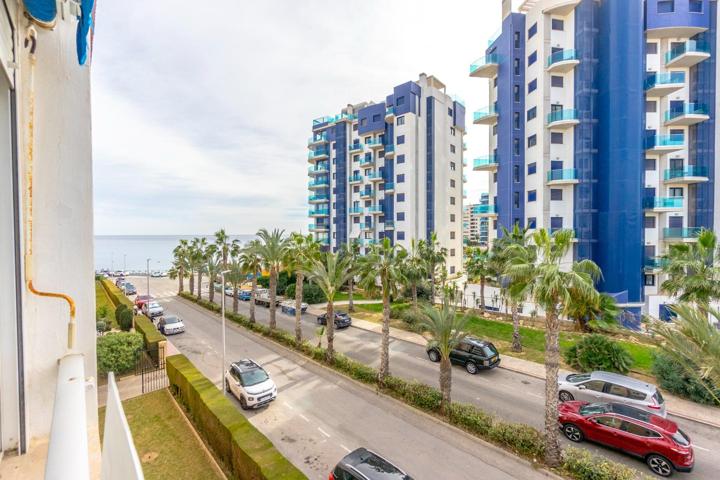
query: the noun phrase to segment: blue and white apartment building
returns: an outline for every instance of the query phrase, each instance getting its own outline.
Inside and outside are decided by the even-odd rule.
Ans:
[[[489,171],[490,203],[483,214],[491,219],[490,238],[496,238],[501,225],[508,227],[516,223],[530,228],[573,229],[577,240],[567,261],[591,258],[601,267],[604,276],[599,288],[614,295],[627,311],[661,317],[668,315],[664,305],[674,302],[658,288],[665,278],[659,272],[659,259],[674,242],[693,242],[701,227],[712,229],[718,225],[716,163],[717,1],[709,0],[502,0],[502,29],[481,58],[471,65],[470,76],[489,79],[490,105],[474,113],[473,123],[489,126],[489,153],[474,161],[474,170]]]
[[[448,275],[458,275],[462,270],[462,239],[463,167],[465,120],[465,106],[445,93],[445,85],[435,77],[421,74],[419,80],[397,85],[382,103],[366,102],[348,105],[337,115],[313,120],[312,135],[308,142],[309,180],[309,229],[321,243],[333,250],[352,242],[360,243],[363,254],[373,244],[385,238],[408,248],[411,239],[425,239],[436,231],[440,244],[448,250]]]

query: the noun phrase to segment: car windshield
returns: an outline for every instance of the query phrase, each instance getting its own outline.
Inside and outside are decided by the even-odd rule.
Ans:
[[[658,405],[662,405],[664,403],[664,399],[661,394],[659,390],[656,390],[655,395],[654,393],[653,397]]]
[[[241,373],[241,381],[243,386],[250,386],[255,385],[261,383],[265,381],[269,378],[266,372],[260,368],[244,372]]]
[[[179,323],[180,321],[181,320],[177,317],[173,316],[166,316],[164,319],[164,320],[166,324],[170,324]]]
[[[585,381],[590,380],[591,376],[590,374],[571,374],[566,377],[566,381],[573,383],[577,383]]]
[[[579,412],[582,416],[587,416],[597,414],[602,414],[607,413],[612,410],[609,404],[595,403],[593,404],[588,404],[580,407]]]
[[[160,307],[159,303],[154,302],[150,302],[149,307],[152,308],[160,308]]]
[[[374,480],[413,480],[387,461],[375,455],[373,455],[366,458],[360,463],[353,466],[356,470],[368,478],[372,478]]]

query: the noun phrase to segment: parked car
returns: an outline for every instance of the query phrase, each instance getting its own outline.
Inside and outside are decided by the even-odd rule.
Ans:
[[[122,284],[125,282],[125,278],[121,277],[116,279],[115,284],[118,288],[122,288]]]
[[[252,292],[249,290],[240,290],[238,294],[238,299],[244,301],[250,301]]]
[[[282,312],[290,315],[294,315],[296,311],[296,305],[295,300],[287,300],[280,304]],[[301,313],[305,313],[308,307],[308,303],[301,302]]]
[[[255,304],[258,305],[264,306],[269,308],[271,302],[269,290],[265,289],[257,291],[255,299]],[[276,295],[275,306],[279,306],[284,299],[281,295]]]
[[[152,319],[153,318],[161,316],[164,314],[164,309],[159,303],[154,301],[150,301],[143,304],[142,311],[144,314]]]
[[[137,295],[134,302],[135,305],[138,309],[142,309],[146,302],[148,301],[152,301],[154,297],[147,295]]]
[[[471,374],[475,374],[481,369],[491,369],[497,367],[501,361],[499,353],[495,346],[490,342],[479,339],[475,337],[467,336],[450,352],[450,359],[451,363],[464,366],[467,372]],[[439,362],[441,358],[440,352],[437,347],[432,347],[427,348],[426,352],[430,360],[434,362]]]
[[[346,313],[340,312],[334,312],[335,320],[334,324],[335,328],[339,329],[346,328],[352,325],[352,320],[350,316]],[[318,316],[316,320],[319,325],[327,325],[327,312]]]
[[[132,283],[126,282],[119,287],[123,290],[126,295],[135,295],[137,292],[136,288]]]
[[[669,477],[674,471],[691,472],[694,465],[694,454],[690,438],[672,421],[644,410],[620,403],[590,403],[578,401],[566,401],[559,406],[559,426],[567,438],[575,443],[585,439],[620,450],[644,460],[652,472],[660,476]]]
[[[168,335],[181,333],[185,331],[185,327],[183,322],[178,316],[174,315],[169,315],[167,316],[157,317],[156,325],[161,334]]]
[[[561,402],[576,400],[591,402],[622,402],[661,416],[666,417],[666,407],[662,395],[656,386],[627,376],[608,372],[596,371],[590,373],[565,375],[560,377],[558,382],[559,388],[559,398]]]
[[[225,387],[226,391],[232,393],[239,401],[243,409],[259,408],[273,401],[277,398],[277,387],[264,369],[258,364],[252,360],[248,359],[244,359],[231,364],[225,375]]]
[[[233,297],[234,293],[234,287],[230,286],[226,286],[224,291],[226,296],[228,296]]]
[[[329,476],[329,480],[413,480],[411,477],[387,460],[375,453],[364,448],[358,448],[347,455],[339,462]]]

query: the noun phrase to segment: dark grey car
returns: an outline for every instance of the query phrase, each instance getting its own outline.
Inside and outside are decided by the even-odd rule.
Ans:
[[[352,322],[351,317],[347,313],[339,312],[335,312],[335,328],[341,329],[351,326]],[[321,325],[327,325],[327,313],[317,316],[317,323]]]
[[[358,448],[344,457],[330,474],[329,480],[413,480],[411,477],[388,461],[376,454],[364,448]]]

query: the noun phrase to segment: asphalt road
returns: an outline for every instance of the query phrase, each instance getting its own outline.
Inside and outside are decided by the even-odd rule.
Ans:
[[[543,428],[544,381],[504,369],[482,371],[476,375],[469,375],[461,367],[454,367],[453,372],[453,400],[476,404],[485,410],[496,414],[505,420],[530,424],[539,428]],[[712,456],[720,454],[720,430],[706,425],[670,416],[691,438],[694,444],[696,459],[695,470],[690,474],[677,474],[678,478],[709,479],[718,479],[718,469]],[[416,380],[432,385],[438,385],[438,366],[428,360],[423,347],[404,341],[391,339],[391,354],[390,367],[393,375]],[[357,328],[350,328],[336,332],[335,341],[336,349],[354,359],[373,366],[378,366],[380,342],[378,334]],[[177,282],[166,279],[152,279],[151,290],[171,311],[189,306],[185,301],[172,297],[177,290]],[[593,444],[583,443],[583,447],[649,474],[651,473],[640,460]],[[314,316],[307,314],[303,316],[303,334],[306,338],[315,339],[317,327]],[[277,317],[278,327],[290,331],[294,331],[294,317],[282,314],[278,308]],[[256,307],[256,317],[259,322],[268,323],[269,309]],[[240,313],[248,313],[248,302],[240,302]],[[232,298],[226,297],[226,308],[232,309]],[[210,336],[219,338],[220,331]],[[216,292],[216,301],[220,300],[220,294]],[[193,310],[193,319],[197,312]],[[183,317],[183,312],[177,311]]]

